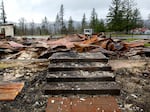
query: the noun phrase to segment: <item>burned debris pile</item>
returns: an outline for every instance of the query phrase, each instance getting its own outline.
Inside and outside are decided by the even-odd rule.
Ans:
[[[74,34],[72,35],[68,35],[56,40],[57,39],[43,38],[12,38],[2,39],[0,42],[0,59],[39,59],[44,58],[48,59],[53,53],[60,52],[64,52],[72,50],[80,53],[83,52],[101,52],[110,58],[114,56],[117,57],[124,57],[128,58],[132,56],[139,55],[145,56],[149,56],[150,50],[148,47],[144,47],[145,42],[146,43],[150,43],[150,40],[138,40],[130,42],[126,42],[119,39],[105,38],[107,37],[101,34],[98,34],[90,36],[86,36],[81,34]]]
[[[95,34],[91,36],[87,36],[80,34],[76,34],[64,36],[58,39],[50,38],[4,38],[0,40],[0,76],[0,80],[8,83],[0,83],[1,97],[6,96],[0,103],[0,111],[4,112],[13,110],[16,112],[29,112],[27,111],[41,112],[46,110],[48,112],[52,110],[51,106],[64,109],[60,107],[66,106],[65,101],[66,101],[70,104],[67,108],[72,110],[72,105],[84,106],[86,110],[88,106],[96,106],[92,109],[97,109],[100,111],[112,109],[118,112],[125,112],[129,110],[134,110],[138,112],[149,110],[149,101],[147,98],[149,94],[149,74],[150,72],[149,65],[150,48],[145,46],[145,44],[150,44],[150,40],[135,40],[131,42],[125,41],[120,39],[112,38],[108,38],[104,35],[100,33],[101,34]],[[99,101],[96,99],[100,99],[104,101],[103,104],[96,105],[94,101]],[[115,104],[115,106],[111,108],[107,108],[108,101],[110,106]],[[107,95],[103,97],[109,100],[106,102],[101,94]],[[4,100],[14,100],[11,102],[7,102]],[[86,105],[88,101],[88,103],[94,103],[91,105]],[[101,105],[104,107],[104,109],[100,110]],[[58,105],[55,105],[57,102],[62,104]],[[118,96],[108,96],[110,95],[120,95]],[[12,97],[9,97],[9,94],[12,94]],[[8,89],[7,85],[11,85]],[[116,59],[114,60],[108,60],[110,59]],[[116,60],[118,59],[124,59],[122,60]],[[82,94],[81,96],[77,94]],[[75,109],[79,108],[73,107]],[[78,103],[79,100],[80,105]]]

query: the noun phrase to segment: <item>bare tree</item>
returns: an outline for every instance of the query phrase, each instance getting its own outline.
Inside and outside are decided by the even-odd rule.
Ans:
[[[1,8],[0,6],[2,12],[1,13],[1,18],[0,18],[2,22],[2,23],[6,23],[7,22],[6,19],[6,15],[4,7],[4,3],[3,0],[2,0],[1,4]]]
[[[26,28],[27,30],[26,26],[26,22],[25,18],[20,18],[19,21],[19,30],[20,28],[19,34],[21,35],[25,35],[26,33]]]
[[[32,22],[30,24],[30,34],[33,35],[34,35],[35,31],[35,24],[33,19]]]
[[[48,35],[49,33],[49,23],[47,17],[46,17],[42,20],[41,27],[41,31],[42,35]]]

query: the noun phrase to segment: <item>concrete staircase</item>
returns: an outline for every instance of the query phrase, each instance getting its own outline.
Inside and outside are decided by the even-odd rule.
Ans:
[[[119,86],[115,81],[115,77],[111,68],[108,63],[108,58],[107,58],[101,53],[84,53],[66,52],[62,52],[60,53],[56,53],[52,55],[50,59],[50,63],[48,73],[46,79],[47,84],[45,85],[44,89],[44,93],[47,95],[65,95],[69,94],[73,95],[78,94],[99,95],[120,95],[120,90]]]

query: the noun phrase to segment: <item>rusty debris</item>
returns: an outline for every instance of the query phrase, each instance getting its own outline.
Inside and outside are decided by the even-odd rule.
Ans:
[[[68,35],[63,37],[59,39],[41,38],[16,38],[4,39],[0,41],[0,59],[25,59],[31,59],[46,58],[48,59],[53,53],[58,52],[65,52],[69,50],[72,50],[78,52],[101,52],[108,56],[128,56],[128,54],[132,54],[132,50],[135,49],[133,52],[139,52],[136,54],[146,54],[146,56],[149,56],[149,50],[145,50],[145,49],[144,45],[145,41],[141,41],[125,42],[123,41],[110,38],[106,38],[106,37],[104,34],[100,33],[99,34],[95,34],[89,37],[85,35],[79,34]],[[140,48],[139,47],[142,49],[138,50],[136,48]],[[22,54],[23,56],[25,58],[22,58]]]
[[[124,47],[129,48],[140,47],[144,47],[144,42],[131,42],[129,43],[124,43]]]
[[[65,112],[63,111],[68,112],[121,112],[114,97],[110,96],[102,96],[98,97],[88,97],[78,98],[74,97],[76,98],[60,97],[53,97],[49,98],[47,107],[46,112],[58,112],[56,111]]]

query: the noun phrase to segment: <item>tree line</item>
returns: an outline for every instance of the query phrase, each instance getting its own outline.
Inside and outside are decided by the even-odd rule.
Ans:
[[[56,16],[55,22],[52,24],[48,21],[47,17],[44,18],[39,26],[38,27],[34,21],[31,22],[27,25],[25,18],[21,18],[19,19],[19,23],[15,25],[15,34],[18,35],[41,35],[58,34],[68,34],[79,33],[83,33],[83,30],[86,28],[91,28],[93,29],[95,33],[100,32],[105,32],[106,30],[106,28],[104,20],[102,19],[99,20],[98,18],[98,14],[96,12],[95,8],[93,8],[91,13],[91,17],[90,21],[87,21],[86,15],[84,12],[81,22],[76,24],[72,17],[70,16],[68,21],[65,21],[64,18],[64,8],[63,4],[62,4],[59,11]]]
[[[109,11],[105,20],[103,19],[98,18],[98,15],[95,8],[92,9],[90,18],[88,21],[84,12],[81,22],[79,24],[75,24],[75,22],[71,16],[70,17],[68,21],[65,21],[64,18],[64,8],[63,3],[60,7],[60,9],[56,16],[55,22],[53,24],[48,21],[47,17],[44,17],[41,23],[37,27],[37,25],[34,21],[34,20],[27,25],[25,18],[21,18],[19,19],[19,23],[15,25],[15,34],[18,35],[42,35],[59,34],[63,34],[82,33],[84,29],[88,28],[92,28],[94,32],[94,33],[105,32],[107,31],[112,32],[122,32],[129,33],[130,30],[138,27],[142,27],[143,25],[143,23],[139,9],[136,6],[136,4],[134,0],[112,0],[112,2],[109,8]],[[6,17],[4,17],[5,19],[5,23],[6,21]]]

